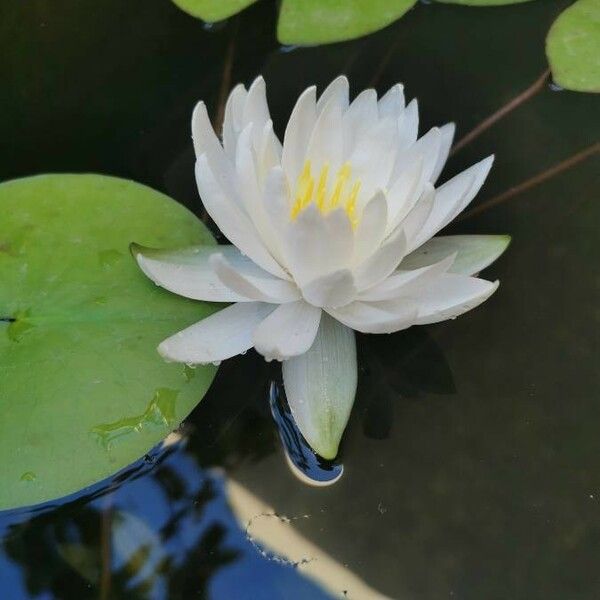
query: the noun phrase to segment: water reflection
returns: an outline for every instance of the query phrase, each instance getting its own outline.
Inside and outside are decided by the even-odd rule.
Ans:
[[[273,418],[279,432],[279,436],[285,453],[286,460],[293,474],[301,481],[309,485],[320,486],[330,485],[338,481],[343,473],[343,465],[335,461],[328,461],[314,453],[300,432],[294,420],[285,396],[285,391],[281,382],[273,381],[270,386],[269,393],[269,402]]]
[[[315,584],[298,573],[294,566],[284,560],[267,560],[230,509],[225,477],[219,472],[201,469],[187,447],[188,436],[180,436],[179,440],[158,451],[151,461],[142,461],[125,482],[117,480],[107,489],[105,485],[90,496],[83,496],[52,510],[38,510],[34,513],[12,511],[1,516],[4,533],[0,558],[0,590],[10,590],[10,600],[35,597],[64,598],[140,599],[185,598],[325,598],[330,597]]]

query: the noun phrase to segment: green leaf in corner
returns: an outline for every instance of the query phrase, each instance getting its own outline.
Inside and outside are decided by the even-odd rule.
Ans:
[[[279,41],[284,44],[315,45],[353,39],[379,30],[401,17],[415,4],[415,0],[282,0],[277,33]]]
[[[600,0],[579,0],[561,14],[552,25],[546,40],[546,52],[552,71],[554,81],[565,89],[584,92],[600,92]]]
[[[172,0],[179,8],[190,15],[208,22],[214,22],[222,20],[236,14],[258,0]]]
[[[215,243],[200,221],[180,205],[156,191],[129,181],[97,175],[45,175],[0,184],[0,441],[0,509],[34,504],[69,494],[113,474],[145,454],[179,424],[203,397],[217,370],[211,366],[191,369],[181,364],[166,364],[157,353],[156,346],[165,338],[215,311],[214,305],[183,299],[154,285],[139,270],[127,247],[133,241],[160,248]]]

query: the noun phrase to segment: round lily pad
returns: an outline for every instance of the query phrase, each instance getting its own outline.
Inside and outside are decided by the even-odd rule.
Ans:
[[[403,16],[417,2],[414,0],[282,0],[277,32],[279,41],[284,44],[293,44],[310,45],[336,42],[356,38],[377,31]]]
[[[115,473],[143,455],[180,424],[204,395],[217,370],[211,366],[192,369],[182,364],[166,364],[155,349],[162,339],[215,311],[214,305],[186,300],[155,286],[140,272],[128,250],[131,241],[158,248],[215,243],[203,224],[185,208],[158,192],[134,182],[98,175],[44,175],[0,183],[0,453],[3,465],[0,471],[0,509],[29,505],[67,495]]]
[[[585,92],[600,92],[600,0],[579,0],[561,13],[552,26],[548,34],[546,42],[546,52],[552,71],[554,81],[559,85],[569,90]]]
[[[223,20],[239,12],[255,2],[257,0],[172,0],[176,5],[184,11],[193,16],[209,22],[214,22]]]

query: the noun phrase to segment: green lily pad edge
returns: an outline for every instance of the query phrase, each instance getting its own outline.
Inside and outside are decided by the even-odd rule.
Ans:
[[[212,365],[192,367],[163,361],[155,349],[164,338],[217,311],[219,305],[187,300],[155,286],[140,271],[128,250],[131,241],[154,247],[171,248],[216,243],[206,228],[190,211],[167,196],[135,182],[102,175],[84,174],[49,174],[0,183],[0,413],[0,455],[3,465],[0,471],[0,510],[29,506],[67,496],[114,475],[149,452],[182,422],[205,395],[218,369]]]
[[[546,53],[551,68],[554,81],[563,88],[581,92],[600,92],[600,0],[578,0],[574,4],[562,12],[551,27],[546,40]]]

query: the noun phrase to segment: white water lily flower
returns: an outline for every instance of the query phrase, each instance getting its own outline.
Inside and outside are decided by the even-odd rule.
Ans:
[[[197,185],[206,210],[232,245],[171,251],[133,248],[138,263],[149,278],[166,289],[189,298],[234,304],[160,343],[159,351],[166,359],[194,364],[217,362],[254,348],[268,359],[283,360],[283,376],[288,402],[298,427],[311,447],[324,458],[334,458],[354,400],[358,380],[354,330],[367,333],[392,333],[414,325],[432,323],[455,317],[484,302],[499,285],[473,276],[496,259],[508,245],[508,236],[456,236],[431,238],[458,215],[478,193],[493,163],[490,156],[436,188],[435,183],[448,156],[455,125],[434,128],[419,139],[417,101],[405,105],[402,85],[395,85],[379,100],[374,89],[366,89],[349,104],[349,81],[344,77],[336,78],[317,99],[315,86],[306,89],[296,102],[281,143],[275,134],[269,114],[264,80],[258,77],[247,91],[241,84],[234,88],[227,101],[221,143],[211,126],[204,102],[197,104],[192,119]]]

